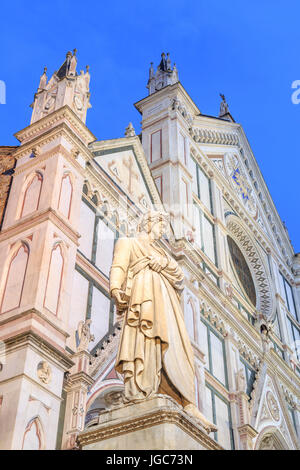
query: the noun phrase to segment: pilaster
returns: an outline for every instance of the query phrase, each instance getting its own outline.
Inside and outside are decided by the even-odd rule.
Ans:
[[[66,395],[66,406],[62,444],[62,449],[71,449],[75,447],[78,433],[84,429],[84,421],[86,413],[86,408],[88,388],[95,382],[89,374],[89,370],[90,354],[86,351],[80,351],[71,356],[75,364],[69,372],[64,388]]]
[[[55,449],[64,374],[73,364],[71,356],[66,349],[66,341],[70,334],[74,334],[69,325],[70,306],[73,284],[73,276],[79,237],[78,231],[85,161],[91,158],[86,146],[95,138],[84,124],[86,111],[89,106],[88,74],[77,76],[75,52],[72,57],[68,54],[66,62],[47,85],[44,72],[33,106],[33,114],[31,125],[15,134],[21,144],[15,151],[16,164],[0,237],[0,258],[3,262],[0,267],[0,316],[2,351],[5,358],[5,365],[0,373],[2,401],[0,418],[5,435],[0,441],[6,449],[20,449],[33,445],[40,449]],[[81,392],[90,381],[85,370],[78,370],[72,380],[81,384],[74,393]],[[82,82],[82,95],[76,96],[76,83]]]

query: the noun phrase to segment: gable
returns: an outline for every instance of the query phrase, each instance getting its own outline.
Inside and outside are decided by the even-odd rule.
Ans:
[[[279,385],[278,384],[276,378],[271,377],[268,372],[267,367],[263,367],[264,371],[260,376],[258,385],[258,392],[254,398],[254,403],[251,404],[251,409],[252,413],[251,422],[252,426],[258,431],[257,444],[263,435],[268,432],[278,433],[286,443],[289,449],[295,448],[297,440],[289,414],[286,403]]]
[[[268,229],[261,205],[257,193],[257,189],[252,181],[244,164],[237,151],[233,151],[231,152],[226,152],[223,154],[210,154],[208,156],[227,181],[241,202],[247,214],[254,219],[269,238],[272,238],[272,231]]]
[[[252,153],[246,158],[246,153],[243,148],[237,149],[224,149],[224,152],[220,151],[220,147],[215,154],[213,149],[205,147],[204,151],[217,170],[221,173],[239,199],[247,215],[252,218],[276,249],[279,256],[287,256],[288,252],[293,251],[288,236],[274,205],[270,194]]]
[[[96,150],[97,142],[93,150],[94,156],[94,160],[107,174],[128,198],[132,201],[143,211],[150,210],[153,204],[161,204],[159,194],[148,167],[145,156],[137,153],[133,145],[126,145],[115,147]]]

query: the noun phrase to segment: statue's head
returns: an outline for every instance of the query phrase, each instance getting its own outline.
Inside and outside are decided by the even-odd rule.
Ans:
[[[160,211],[148,211],[143,217],[139,225],[140,232],[145,232],[152,235],[156,239],[160,239],[166,231],[167,226],[169,222],[169,216],[167,213]]]

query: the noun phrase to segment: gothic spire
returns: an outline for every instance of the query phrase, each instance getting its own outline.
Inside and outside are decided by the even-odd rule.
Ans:
[[[153,78],[154,78],[154,73],[153,62],[150,63],[149,76],[149,80]]]
[[[46,66],[41,76],[38,89],[34,96],[34,101],[31,106],[33,110],[31,119],[31,123],[35,122],[40,119],[66,105],[68,105],[81,120],[85,123],[87,109],[91,106],[89,101],[90,97],[89,86],[90,76],[87,65],[86,72],[82,70],[79,75],[76,71],[77,64],[76,49],[72,52],[68,51],[65,60],[58,70],[53,75],[47,82]]]
[[[159,69],[162,71],[167,71],[167,62],[165,58],[165,54],[164,51],[161,55],[161,61],[159,65]]]
[[[56,73],[56,76],[60,79],[62,79],[68,76],[75,76],[76,74],[76,69],[77,61],[76,54],[77,50],[75,48],[72,55],[72,52],[70,51],[67,52],[65,61],[64,62]]]
[[[166,62],[167,70],[168,71],[172,70],[170,57],[170,53],[167,53],[167,58]]]
[[[173,69],[171,64],[170,55],[169,53],[165,54],[163,51],[161,55],[161,60],[157,68],[156,74],[154,72],[153,65],[152,61],[149,72],[149,77],[147,85],[149,91],[149,95],[169,85],[173,85],[174,83],[178,82],[178,72],[175,63]]]
[[[47,77],[46,73],[47,71],[47,67],[44,67],[44,69],[43,73],[40,78],[40,82],[39,84],[38,91],[43,90],[45,88],[47,81]]]
[[[135,130],[131,122],[128,123],[130,124],[126,127],[125,132],[125,136],[128,137],[133,137],[137,134],[135,134]]]

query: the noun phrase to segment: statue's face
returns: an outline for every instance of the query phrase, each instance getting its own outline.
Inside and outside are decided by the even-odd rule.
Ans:
[[[163,235],[165,232],[165,221],[163,220],[159,220],[159,221],[153,224],[151,229],[152,235],[153,235],[155,239],[160,239]]]

